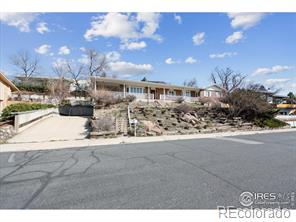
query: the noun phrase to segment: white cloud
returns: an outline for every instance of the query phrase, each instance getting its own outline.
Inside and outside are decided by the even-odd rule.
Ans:
[[[89,41],[93,40],[95,38],[100,36],[105,37],[113,37],[118,38],[122,40],[135,39],[145,38],[149,38],[157,40],[161,40],[161,37],[155,33],[159,27],[159,23],[160,13],[138,13],[135,17],[133,14],[113,13],[107,13],[107,14],[96,17],[92,20],[91,24],[91,28],[86,31],[84,35],[85,39]]]
[[[254,71],[252,75],[254,76],[257,75],[264,75],[280,73],[286,71],[290,70],[294,67],[288,66],[276,65],[270,68],[264,67],[258,68]]]
[[[67,55],[71,53],[71,51],[67,46],[63,46],[59,48],[59,53],[57,54],[62,55]]]
[[[117,61],[119,61],[121,57],[120,53],[119,53],[116,51],[111,51],[110,53],[109,51],[106,55],[106,58],[107,60],[112,62]]]
[[[147,47],[146,42],[142,41],[138,42],[130,42],[126,41],[124,42],[120,45],[120,49],[125,50],[139,50]]]
[[[204,43],[205,41],[205,33],[203,32],[199,32],[201,33],[196,33],[192,38],[194,45],[200,45]]]
[[[156,34],[155,33],[159,27],[160,14],[158,13],[152,13],[142,12],[137,14],[137,19],[138,23],[142,23],[143,27],[140,32],[141,32],[140,37],[143,37],[155,39],[155,40],[160,41],[162,40],[160,36]]]
[[[232,57],[237,55],[239,53],[235,52],[224,52],[222,53],[210,54],[209,57],[214,59],[215,58],[219,58]]]
[[[119,61],[121,57],[120,53],[119,53],[116,51],[111,51],[105,54],[106,58],[107,61],[110,62],[114,62]],[[80,63],[87,65],[89,62],[88,56],[86,54],[82,54],[80,58],[77,61]]]
[[[188,57],[187,59],[186,57],[185,63],[190,64],[198,63],[197,62],[197,60],[192,57]]]
[[[176,61],[171,58],[167,58],[165,61],[165,63],[170,65],[173,64],[180,63],[180,61]]]
[[[266,84],[270,86],[271,85],[275,84],[288,83],[286,82],[290,81],[290,79],[284,78],[279,78],[275,79],[267,79],[265,82]]]
[[[226,38],[225,43],[230,44],[234,44],[238,43],[242,38],[243,40],[243,32],[239,31],[235,31],[237,32],[234,32],[229,36]]]
[[[19,31],[24,32],[30,32],[30,24],[34,21],[38,14],[36,13],[7,13],[1,12],[0,15],[0,21],[4,24],[8,25],[9,26],[13,26],[19,29]]]
[[[82,64],[87,65],[89,62],[88,58],[86,54],[83,54],[81,57],[81,59],[80,57],[77,61]]]
[[[174,14],[174,18],[177,23],[180,24],[182,23],[182,17],[179,15]]]
[[[41,23],[38,23],[36,27],[36,31],[41,34],[43,34],[47,32],[50,32],[49,28],[47,27],[47,23],[43,22],[39,22]]]
[[[130,62],[120,61],[116,61],[118,62],[113,62],[109,63],[110,70],[112,74],[128,76],[146,74],[152,72],[153,68],[154,67],[150,64],[135,64]]]
[[[228,16],[231,20],[231,26],[236,29],[237,28],[247,29],[257,25],[263,18],[265,14],[266,13],[228,13]]]
[[[58,58],[56,59],[52,62],[52,66],[55,67],[65,67],[67,64],[67,60],[62,58]]]
[[[37,48],[35,48],[35,52],[39,54],[45,54],[49,53],[51,46],[52,45],[45,44],[43,45],[42,45]]]
[[[84,47],[80,47],[79,49],[84,52],[86,51],[86,48]]]
[[[276,90],[280,90],[280,93],[277,94],[286,95],[289,93],[287,92],[296,92],[296,79],[282,78],[277,78],[275,79],[269,79],[265,80],[264,84],[269,87],[276,89]]]

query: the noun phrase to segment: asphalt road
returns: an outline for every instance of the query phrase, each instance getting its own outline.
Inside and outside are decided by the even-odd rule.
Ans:
[[[243,191],[260,192],[287,192],[296,191],[296,131],[287,133],[276,133],[212,139],[201,139],[109,146],[72,148],[56,150],[7,153],[0,153],[0,208],[73,209],[152,209],[215,209],[219,206],[240,206],[239,196]]]

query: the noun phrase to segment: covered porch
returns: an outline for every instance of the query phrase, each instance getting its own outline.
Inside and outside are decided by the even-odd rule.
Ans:
[[[160,100],[169,102],[173,102],[183,98],[187,102],[195,102],[199,100],[199,95],[200,89],[192,87],[181,86],[177,86],[168,84],[158,83],[146,81],[139,81],[123,80],[107,78],[99,78],[96,82],[96,89],[105,89],[109,91],[115,95],[120,97],[125,98],[129,95],[135,96],[137,100],[149,101]]]

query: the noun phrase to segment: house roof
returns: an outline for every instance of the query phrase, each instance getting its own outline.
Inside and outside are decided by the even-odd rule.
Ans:
[[[16,79],[23,80],[29,79],[30,81],[30,79],[33,80],[57,80],[60,78],[58,77],[39,76],[32,76],[28,78],[28,77],[21,76],[17,76]],[[73,81],[67,78],[64,78],[65,82],[66,81],[72,82]]]
[[[258,85],[256,89],[255,87],[255,91],[259,93],[268,94],[274,94],[274,92],[273,92],[268,89],[265,89],[267,88],[263,85]]]
[[[0,81],[4,83],[6,85],[11,88],[12,91],[19,91],[19,89],[5,76],[3,72],[0,71]]]
[[[105,77],[91,77],[97,79],[95,80],[104,83],[110,83],[125,84],[136,85],[134,86],[145,87],[149,86],[152,87],[158,87],[162,88],[171,89],[173,88],[182,90],[182,89],[195,91],[200,90],[199,88],[184,86],[182,86],[174,85],[159,81],[143,81],[125,80],[120,79]]]
[[[204,90],[211,90],[211,88],[215,88],[220,91],[224,89],[223,88],[216,84],[209,86],[203,89]]]

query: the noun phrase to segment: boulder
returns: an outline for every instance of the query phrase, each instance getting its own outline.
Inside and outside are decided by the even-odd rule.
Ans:
[[[150,121],[142,120],[144,121],[140,121],[143,123],[145,132],[148,133],[154,132],[155,133],[158,135],[162,135],[163,134],[163,130],[157,125],[151,121]]]
[[[185,122],[190,123],[194,125],[198,123],[199,122],[197,118],[189,114],[185,114],[182,118],[181,116],[181,120],[183,120]]]

